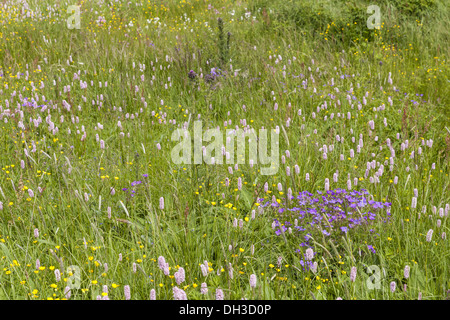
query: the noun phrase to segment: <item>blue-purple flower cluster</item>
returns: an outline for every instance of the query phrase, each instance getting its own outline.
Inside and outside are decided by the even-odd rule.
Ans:
[[[227,73],[227,72],[222,70],[218,68],[212,68],[210,72],[211,73],[206,73],[203,78],[206,83],[212,83],[217,79],[220,77],[226,77]],[[194,70],[190,70],[188,74],[188,79],[189,77],[192,81],[193,80],[197,79],[198,75],[197,74]]]
[[[139,180],[131,182],[131,187],[133,187],[132,189],[126,188],[122,188],[122,191],[129,193],[131,197],[134,197],[136,195],[136,191],[134,187],[135,187],[143,183],[143,181]],[[142,176],[145,178],[149,177],[148,176],[148,174],[143,174]]]
[[[310,237],[317,239],[328,238],[337,239],[346,234],[356,229],[370,233],[375,231],[367,227],[378,218],[385,222],[389,222],[391,202],[380,202],[372,200],[367,190],[363,189],[360,191],[350,191],[343,189],[338,189],[325,192],[318,191],[314,194],[307,191],[300,192],[298,196],[291,196],[290,201],[286,202],[268,201],[264,199],[258,200],[262,207],[271,208],[276,212],[277,216],[274,220],[272,226],[277,236],[287,232],[299,236],[302,240],[299,247],[311,247]],[[374,252],[373,246],[371,251]]]
[[[31,98],[30,100],[26,97],[24,97],[22,102],[23,102],[22,106],[25,107],[33,107],[34,109],[39,108],[41,108],[45,106],[45,104],[39,105],[37,103],[34,98]],[[47,100],[44,100],[44,102],[47,102]]]

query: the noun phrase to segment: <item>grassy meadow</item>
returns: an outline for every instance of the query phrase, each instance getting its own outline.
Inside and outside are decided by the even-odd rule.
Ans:
[[[72,300],[225,299],[336,300],[388,299],[393,300],[450,300],[450,248],[448,239],[450,202],[449,9],[443,0],[388,1],[286,0],[92,0],[5,0],[0,2],[0,298],[13,300],[68,299]],[[216,163],[177,163],[173,156],[176,130],[193,136],[194,125],[201,120],[202,130],[220,129],[223,147],[213,153]],[[278,139],[276,158],[265,164],[249,157],[226,162],[227,155],[234,152],[227,143],[241,133],[257,132],[264,127]],[[369,29],[367,8],[374,3],[380,7],[381,27]],[[73,28],[77,12],[67,8],[79,5],[80,28]],[[273,167],[274,174],[263,174],[261,169]],[[203,137],[202,147],[211,144]]]

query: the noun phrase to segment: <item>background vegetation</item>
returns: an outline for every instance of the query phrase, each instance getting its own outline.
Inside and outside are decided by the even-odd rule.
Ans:
[[[125,286],[129,286],[132,299],[148,299],[153,288],[157,299],[173,299],[175,286],[185,291],[188,299],[216,299],[217,288],[223,290],[226,299],[447,299],[450,286],[448,229],[450,133],[449,116],[449,12],[445,0],[348,1],[228,0],[202,1],[77,1],[81,8],[81,29],[67,28],[69,1],[3,1],[0,5],[0,92],[1,148],[0,197],[0,299],[66,299],[127,298]],[[310,242],[318,265],[316,272],[301,266],[307,247],[301,247],[305,232],[279,233],[273,223],[275,218],[284,224],[287,217],[274,208],[258,205],[258,198],[278,204],[282,209],[296,206],[285,198],[289,193],[325,191],[325,178],[331,188],[367,189],[370,200],[391,203],[389,223],[385,209],[370,226],[340,233],[333,243],[324,237]],[[280,155],[286,159],[275,176],[262,176],[259,165],[176,165],[169,156],[176,143],[171,140],[172,131],[201,118],[204,129],[265,128],[280,130]],[[381,8],[381,29],[367,29],[367,6],[375,4]],[[367,267],[375,265],[382,270],[380,289],[369,290]],[[80,267],[80,287],[67,293],[67,285],[75,279],[68,266]],[[171,268],[168,276],[157,264],[161,255]],[[185,269],[185,280],[178,285],[174,272]],[[256,288],[250,287],[249,278],[253,273],[257,279]],[[350,278],[352,266],[358,268],[355,280]],[[203,295],[200,290],[202,282],[210,289]],[[199,265],[208,264],[206,277]]]

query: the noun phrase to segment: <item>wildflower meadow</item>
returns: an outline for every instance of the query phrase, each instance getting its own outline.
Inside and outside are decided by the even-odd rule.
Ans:
[[[346,0],[207,0],[3,0],[0,9],[0,300],[441,300],[450,299],[449,211],[450,207],[449,7],[445,0]]]

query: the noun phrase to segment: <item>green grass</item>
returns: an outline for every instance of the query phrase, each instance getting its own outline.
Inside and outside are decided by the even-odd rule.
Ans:
[[[16,2],[0,6],[0,118],[1,122],[0,225],[0,299],[30,299],[65,298],[64,289],[74,277],[67,272],[69,266],[80,267],[80,287],[72,290],[70,299],[95,299],[107,284],[109,299],[124,299],[124,285],[130,285],[132,299],[148,299],[153,288],[158,299],[173,299],[173,285],[184,289],[189,299],[215,299],[216,288],[224,289],[225,299],[417,299],[420,291],[423,299],[446,299],[450,288],[449,241],[441,235],[448,232],[450,132],[449,112],[448,9],[444,1],[413,1],[414,6],[406,8],[403,1],[381,1],[381,30],[368,30],[365,24],[369,2],[356,1],[347,7],[336,1],[214,1],[180,1],[81,1],[81,29],[67,29],[67,2],[28,2],[35,17],[25,18]],[[391,202],[391,223],[373,222],[373,234],[360,227],[331,243],[326,238],[314,240],[318,272],[302,271],[298,250],[304,235],[287,234],[278,237],[272,227],[273,218],[284,218],[274,209],[258,209],[257,198],[278,199],[282,204],[290,187],[294,195],[302,191],[324,191],[324,181],[328,177],[331,189],[346,188],[349,174],[353,189],[367,189],[376,201]],[[188,120],[190,133],[199,114],[204,128],[243,129],[242,118],[253,129],[280,127],[279,157],[291,151],[275,176],[261,176],[259,164],[221,165],[193,164],[176,165],[171,158],[172,132]],[[379,289],[369,290],[366,266],[376,266],[383,271]],[[379,165],[365,177],[367,163],[373,161],[385,165],[378,184],[369,182]],[[210,83],[204,80],[214,66],[228,74]],[[39,98],[38,105],[45,104],[48,110],[24,106],[24,98]],[[158,268],[158,257],[163,255],[171,268],[169,277]],[[178,286],[173,276],[179,267],[185,268],[186,280]],[[390,171],[388,137],[395,151],[394,164]],[[334,144],[325,161],[319,148]],[[205,278],[199,265],[207,261],[211,272]],[[257,275],[257,288],[249,287],[250,274]],[[349,280],[351,267],[357,266],[356,282]],[[418,193],[417,208],[410,207],[415,188]],[[203,296],[199,288],[204,281],[210,290]],[[411,266],[411,276],[404,279],[404,266]],[[359,154],[357,149],[360,134],[365,142]],[[233,219],[243,220],[243,227],[233,227]],[[431,243],[425,240],[428,230],[434,229]],[[199,75],[194,81],[187,76],[191,69]],[[95,24],[100,15],[107,20],[103,26]],[[388,289],[393,280],[398,285],[394,293]],[[352,87],[353,107],[346,99]],[[61,270],[61,281],[56,281],[54,270]],[[223,31],[218,28],[218,18],[223,18]],[[37,128],[29,118],[42,120]],[[408,140],[409,147],[402,152],[401,144]],[[134,197],[121,188],[135,189]],[[239,176],[243,184],[241,191],[236,187]],[[158,203],[163,196],[165,205],[162,211]],[[95,134],[106,144],[102,150]],[[333,182],[334,172],[339,171],[338,182]],[[282,183],[283,193],[278,193],[277,184]],[[375,130],[370,130],[370,120],[375,121]],[[336,134],[345,139],[343,143],[336,141]],[[48,129],[52,122],[59,132]],[[81,90],[80,79],[88,85]],[[366,245],[374,245],[375,255]],[[361,102],[367,92],[367,105]],[[132,181],[143,182],[131,188]],[[263,192],[266,181],[270,192]],[[54,8],[50,18],[48,4]],[[424,143],[432,139],[431,149]],[[36,271],[37,258],[42,268]],[[308,78],[306,90],[301,83]],[[350,160],[350,148],[356,153]]]

